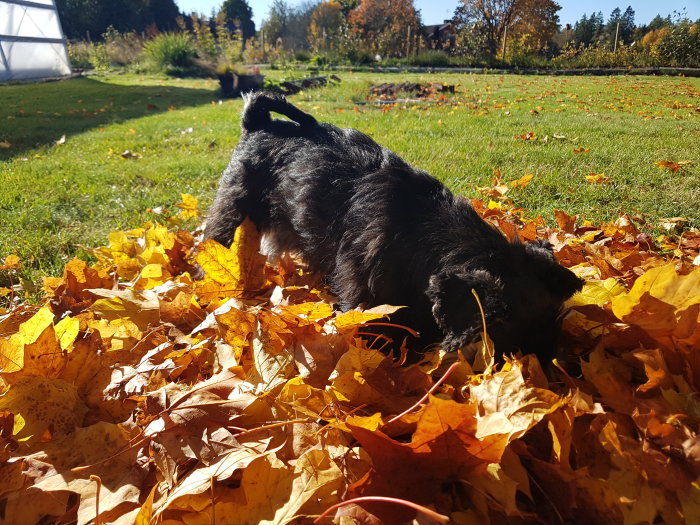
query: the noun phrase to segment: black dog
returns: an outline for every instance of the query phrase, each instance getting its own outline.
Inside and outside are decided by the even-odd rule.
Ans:
[[[570,271],[556,262],[549,242],[513,243],[479,217],[465,198],[456,198],[444,185],[424,171],[418,170],[361,132],[320,123],[279,96],[264,92],[249,96],[242,117],[242,136],[223,175],[205,227],[205,236],[229,246],[236,228],[247,215],[265,235],[268,256],[274,257],[286,251],[299,253],[313,270],[323,272],[342,309],[387,304],[408,306],[395,321],[419,330],[424,344],[439,342],[446,350],[455,350],[479,339],[482,328],[481,313],[471,291],[476,290],[485,312],[487,328],[499,354],[522,350],[548,360],[555,352],[562,303],[582,286],[582,282]],[[270,112],[280,113],[293,121],[271,119]]]

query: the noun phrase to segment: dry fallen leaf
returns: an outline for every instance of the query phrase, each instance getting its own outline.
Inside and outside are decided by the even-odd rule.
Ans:
[[[605,173],[591,173],[585,176],[586,181],[592,184],[610,183],[611,182],[610,178],[605,175]]]
[[[662,161],[658,161],[654,163],[659,167],[667,169],[672,172],[675,173],[682,169],[683,167],[691,165],[693,163],[690,161],[681,161],[677,162],[666,160]]]
[[[520,178],[512,181],[508,184],[512,187],[523,188],[527,186],[530,183],[534,176],[533,174],[525,174]]]
[[[129,150],[124,150],[120,155],[121,158],[128,159],[137,159],[142,158],[142,155],[133,152]]]

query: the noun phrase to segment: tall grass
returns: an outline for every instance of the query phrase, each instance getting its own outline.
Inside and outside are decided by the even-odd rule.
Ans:
[[[144,54],[150,65],[169,74],[185,72],[194,68],[197,52],[194,44],[191,38],[188,34],[180,32],[181,33],[162,33],[146,43],[144,47]]]

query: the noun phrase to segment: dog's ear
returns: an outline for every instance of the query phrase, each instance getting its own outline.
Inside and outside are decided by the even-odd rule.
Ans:
[[[492,322],[505,318],[506,308],[503,296],[503,290],[500,281],[487,271],[480,270],[449,269],[430,278],[427,294],[432,304],[432,312],[438,326],[445,335],[443,343],[447,350],[455,350],[476,340],[483,330],[481,312],[472,292],[473,289],[478,296],[486,316],[487,329]]]
[[[555,297],[563,301],[569,298],[576,292],[581,290],[584,282],[571,271],[560,264],[556,259],[553,253],[553,247],[549,242],[540,240],[526,245],[526,249],[533,257],[535,274],[549,292]]]

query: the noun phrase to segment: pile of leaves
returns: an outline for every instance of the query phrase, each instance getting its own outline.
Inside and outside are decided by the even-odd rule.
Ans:
[[[398,95],[403,94],[411,95],[419,99],[425,99],[433,97],[439,94],[455,93],[455,85],[451,85],[434,82],[424,83],[404,82],[402,83],[384,83],[370,87],[369,92],[372,98],[383,101],[395,99]]]
[[[531,356],[515,356],[495,365],[487,336],[476,353],[481,365],[438,349],[411,366],[379,350],[387,342],[366,336],[368,324],[385,322],[396,307],[340,313],[332,308],[333,298],[291,256],[270,267],[258,253],[259,236],[249,222],[240,227],[230,250],[210,240],[197,244],[194,235],[177,224],[198,214],[195,200],[185,195],[179,215],[126,232],[111,233],[108,245],[95,251],[96,264],[69,261],[62,277],[45,279],[46,301],[38,307],[16,302],[0,316],[0,442],[0,514],[6,523],[257,523],[406,523],[416,519],[421,523],[700,523],[700,351],[700,280],[698,232],[686,231],[682,237],[651,239],[628,215],[599,227],[557,211],[557,228],[548,227],[541,218],[529,219],[505,197],[509,183],[481,189],[502,198],[472,201],[479,213],[513,239],[549,238],[561,262],[588,280],[564,322],[563,352],[570,358],[551,367]],[[12,272],[22,261],[8,256],[1,271]]]

